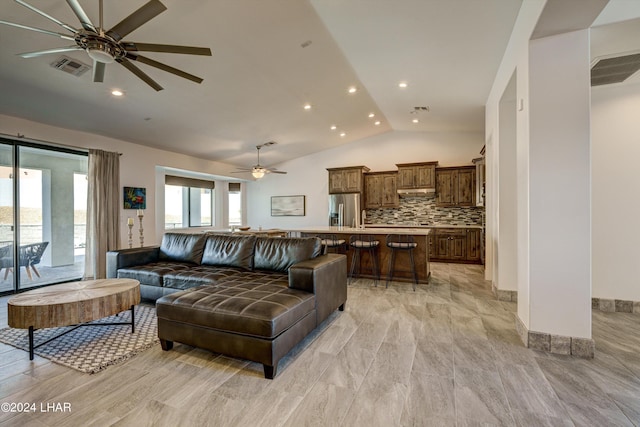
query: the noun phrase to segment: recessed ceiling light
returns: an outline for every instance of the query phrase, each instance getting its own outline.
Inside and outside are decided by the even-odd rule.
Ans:
[[[403,82],[405,81],[401,82],[397,85],[401,88],[403,88],[403,89],[408,87],[408,86],[407,82]]]
[[[376,117],[375,116],[375,114],[373,113],[371,113],[367,116],[370,118]]]
[[[111,92],[112,95],[118,97],[120,97],[124,95],[124,92],[118,89],[113,89]]]
[[[414,123],[419,123],[419,119],[415,118],[411,121]]]
[[[306,110],[310,110],[311,109],[311,105],[308,103],[306,104],[305,104],[303,108]]]
[[[377,121],[373,123],[377,126],[381,124],[381,122],[379,121]]]
[[[352,94],[357,92],[357,88],[353,86],[351,86],[350,88],[349,86],[348,93]]]
[[[345,131],[344,133],[343,131],[341,134],[340,132],[340,137],[345,137],[346,135]]]
[[[332,125],[330,128],[332,131],[337,129],[337,126],[336,125]]]

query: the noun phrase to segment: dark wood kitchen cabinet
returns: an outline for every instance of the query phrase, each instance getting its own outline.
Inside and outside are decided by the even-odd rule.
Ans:
[[[399,198],[397,192],[397,182],[398,172],[375,172],[364,174],[365,208],[393,208],[399,206]]]
[[[461,261],[466,259],[466,247],[467,249],[466,233],[466,229],[437,229],[434,250],[435,251],[434,258],[443,260],[454,261]]]
[[[432,228],[429,237],[429,256],[432,261],[468,263],[481,263],[481,230],[476,228]]]
[[[355,167],[332,168],[328,168],[329,178],[328,187],[329,194],[350,193],[359,193],[363,192],[363,173],[370,171],[366,166],[353,166]]]
[[[419,163],[395,164],[398,168],[398,179],[397,188],[400,189],[435,188],[436,183],[435,178],[435,174],[437,162],[422,162]]]
[[[464,207],[475,206],[476,178],[476,170],[475,166],[465,166],[461,167],[436,168],[436,205],[443,207]]]
[[[467,261],[474,262],[482,262],[482,258],[481,229],[466,229],[467,236],[466,238],[467,242],[466,257]]]

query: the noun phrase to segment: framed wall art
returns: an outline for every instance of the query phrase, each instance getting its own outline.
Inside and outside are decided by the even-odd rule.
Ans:
[[[271,196],[271,216],[305,216],[305,195],[297,195],[295,196]]]
[[[146,188],[136,187],[123,187],[124,209],[146,209]]]

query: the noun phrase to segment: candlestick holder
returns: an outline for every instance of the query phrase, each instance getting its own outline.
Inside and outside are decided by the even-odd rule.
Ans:
[[[128,247],[131,248],[133,247],[133,235],[132,231],[133,227],[133,222],[129,223],[128,224]]]
[[[144,245],[143,225],[143,213],[140,211],[138,211],[139,225],[139,233],[140,247],[143,247]]]

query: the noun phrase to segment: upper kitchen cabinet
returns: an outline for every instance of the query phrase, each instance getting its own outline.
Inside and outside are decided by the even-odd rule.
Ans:
[[[397,189],[432,189],[436,187],[435,173],[437,162],[423,162],[419,163],[396,164],[398,171]]]
[[[463,207],[475,206],[476,176],[476,166],[463,166],[461,167],[455,167],[437,168],[436,173],[436,192],[437,196],[436,201],[436,206]]]
[[[393,171],[391,172],[383,172],[365,173],[364,176],[365,209],[378,208],[391,208],[399,206],[399,198],[397,192],[397,184],[398,172]]]
[[[363,173],[370,171],[366,166],[353,166],[355,167],[331,168],[327,168],[329,175],[329,194],[350,193],[359,193],[363,192]]]

